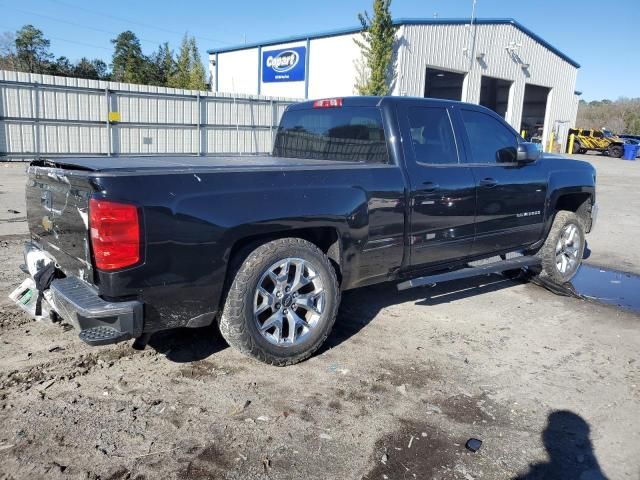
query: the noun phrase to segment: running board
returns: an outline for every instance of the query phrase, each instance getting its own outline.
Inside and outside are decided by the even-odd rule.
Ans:
[[[541,259],[531,256],[520,256],[515,258],[504,260],[475,267],[468,267],[443,273],[415,278],[398,284],[396,288],[400,291],[427,285],[432,285],[443,282],[496,273],[514,269],[519,269],[525,267],[537,266],[541,264]]]

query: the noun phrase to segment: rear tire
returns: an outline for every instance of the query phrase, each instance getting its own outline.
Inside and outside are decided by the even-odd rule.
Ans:
[[[269,242],[257,247],[249,254],[236,271],[228,291],[219,324],[221,333],[230,346],[249,356],[271,365],[280,366],[292,365],[308,358],[324,343],[334,324],[340,301],[340,291],[335,271],[328,257],[312,243],[298,238],[284,238]]]
[[[608,147],[609,156],[615,158],[620,158],[622,157],[624,152],[623,147],[618,145],[615,145],[609,148]]]
[[[535,255],[541,259],[542,265],[540,276],[560,284],[570,281],[576,273],[582,261],[585,247],[585,238],[584,227],[580,219],[574,212],[566,211],[559,211],[556,215],[553,223],[545,242]]]

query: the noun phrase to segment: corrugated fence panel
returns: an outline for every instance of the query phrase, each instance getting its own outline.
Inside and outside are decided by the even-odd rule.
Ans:
[[[296,100],[276,97],[237,95],[100,81],[6,71],[0,71],[0,159],[25,159],[61,155],[213,155],[243,153],[257,154],[270,152],[278,122],[286,107]]]

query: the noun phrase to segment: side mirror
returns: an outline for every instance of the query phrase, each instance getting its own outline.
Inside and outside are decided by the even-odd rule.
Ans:
[[[517,150],[517,162],[524,163],[531,163],[536,161],[540,157],[541,153],[539,149],[537,144],[528,142],[523,142],[518,145]]]

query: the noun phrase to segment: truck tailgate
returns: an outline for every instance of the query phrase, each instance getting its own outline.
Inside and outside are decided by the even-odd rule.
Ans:
[[[87,172],[68,170],[58,168],[34,166],[28,168],[28,179],[26,189],[27,219],[32,238],[53,256],[66,274],[77,276],[91,282],[91,257],[88,239],[88,206],[89,198],[93,190]]]

